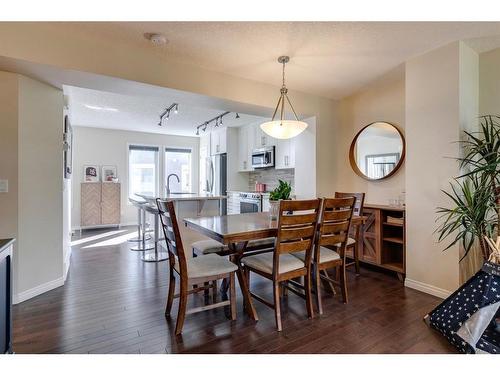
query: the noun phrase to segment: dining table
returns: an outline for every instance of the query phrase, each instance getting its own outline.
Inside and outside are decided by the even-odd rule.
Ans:
[[[251,319],[258,320],[258,318],[243,271],[241,263],[241,259],[245,254],[249,241],[264,239],[277,236],[277,220],[273,220],[268,212],[258,212],[254,213],[248,213],[206,217],[188,218],[183,219],[185,226],[227,246],[228,250],[219,255],[229,255],[231,260],[238,266],[237,276],[244,302],[245,308]],[[352,218],[352,224],[363,224],[366,218],[362,216],[356,216]]]

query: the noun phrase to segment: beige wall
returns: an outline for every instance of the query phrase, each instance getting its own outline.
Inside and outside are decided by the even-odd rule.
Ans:
[[[17,237],[18,175],[18,114],[18,75],[0,71],[0,179],[8,179],[9,189],[8,193],[0,193],[0,238]]]
[[[406,62],[406,123],[407,145],[406,180],[407,226],[407,274],[406,285],[444,297],[459,286],[459,249],[457,245],[443,252],[448,242],[438,243],[437,236],[434,232],[438,225],[434,222],[437,217],[436,208],[440,206],[449,207],[451,203],[440,190],[449,190],[449,182],[459,173],[458,164],[454,159],[460,155],[459,145],[455,141],[460,139],[464,127],[469,127],[471,120],[477,112],[477,54],[461,42],[456,42]]]
[[[18,208],[19,220],[18,240],[19,244],[17,277],[18,293],[23,300],[23,295],[29,296],[31,290],[45,284],[54,285],[62,285],[63,280],[62,213],[63,182],[62,167],[63,97],[62,91],[24,76],[19,76],[19,204]]]
[[[479,71],[480,86],[479,101],[479,111],[480,115],[485,115],[489,114],[494,115],[500,115],[500,48],[480,54]]]
[[[398,198],[405,190],[405,163],[395,175],[385,180],[379,181],[368,181],[358,176],[352,169],[349,162],[349,148],[353,139],[359,130],[370,123],[378,121],[387,121],[397,126],[405,134],[405,92],[404,69],[399,68],[359,91],[355,94],[342,100],[339,107],[339,126],[335,138],[337,181],[337,190],[349,192],[361,191],[366,193],[366,203],[387,204],[389,199]]]
[[[251,107],[266,108],[266,112],[259,114],[271,116],[280,87],[236,77],[166,60],[158,55],[154,49],[136,47],[125,42],[114,42],[112,46],[104,38],[86,33],[81,33],[63,23],[0,23],[0,56],[46,64],[62,68],[94,73],[186,91],[209,96],[233,103],[242,103]],[[328,195],[335,191],[335,154],[330,147],[335,140],[335,101],[291,90],[289,94],[295,108],[301,114],[316,117],[316,164],[317,194]]]
[[[128,143],[137,144],[187,148],[192,149],[192,185],[194,190],[198,189],[199,161],[199,138],[195,137],[174,136],[128,131],[103,129],[89,127],[73,126],[74,137],[73,142],[73,165],[72,186],[72,225],[74,229],[80,227],[80,187],[83,180],[83,165],[94,164],[100,167],[104,165],[116,165],[118,177],[121,183],[121,224],[132,224],[137,222],[137,210],[128,203],[128,168],[127,164],[128,156]],[[164,186],[160,181],[160,187]]]
[[[1,149],[0,178],[9,178],[9,193],[0,195],[0,237],[15,237],[17,241],[14,250],[14,302],[18,302],[63,284],[62,215],[62,114],[63,100],[61,91],[42,83],[20,75],[0,72],[0,103],[2,123],[0,130]]]

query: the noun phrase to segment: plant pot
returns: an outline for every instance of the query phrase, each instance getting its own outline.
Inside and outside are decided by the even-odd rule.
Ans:
[[[277,220],[279,214],[280,200],[271,200],[269,201],[270,205],[269,213],[271,220]]]

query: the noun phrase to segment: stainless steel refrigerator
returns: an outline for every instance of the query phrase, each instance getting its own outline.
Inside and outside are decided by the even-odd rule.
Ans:
[[[206,166],[205,164],[206,171],[205,175],[206,175],[205,191],[210,194],[215,195],[227,195],[227,154],[219,154],[206,158]],[[227,215],[227,201],[225,200],[221,200],[221,204],[220,211],[221,215]]]

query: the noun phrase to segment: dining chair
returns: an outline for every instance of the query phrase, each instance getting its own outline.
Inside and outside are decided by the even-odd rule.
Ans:
[[[353,225],[347,244],[347,248],[351,248],[353,255],[353,262],[347,263],[345,267],[355,266],[356,275],[360,275],[359,253],[360,249],[360,245],[359,240],[362,227],[362,224]],[[355,197],[355,204],[353,214],[353,216],[357,216],[359,217],[363,216],[363,210],[365,197],[365,193],[360,192],[356,193],[336,192],[335,194],[335,198],[340,198]]]
[[[258,301],[274,309],[277,330],[282,331],[280,296],[283,284],[293,279],[304,277],[306,308],[308,317],[313,318],[313,311],[311,291],[312,275],[312,254],[319,215],[321,200],[280,200],[279,213],[277,223],[277,234],[273,251],[254,255],[244,256],[241,261],[248,282],[251,271],[273,282],[273,289],[274,303],[266,300],[257,294],[250,292],[251,296]],[[305,259],[301,260],[293,256],[294,252],[304,252]]]
[[[236,320],[235,270],[239,267],[226,259],[215,254],[209,254],[193,258],[186,257],[179,229],[173,202],[157,199],[159,214],[169,254],[169,270],[170,274],[168,294],[165,312],[165,317],[170,317],[171,310],[174,298],[179,298],[179,304],[175,332],[176,336],[182,333],[185,317],[188,314],[199,312],[230,305],[231,319]],[[227,301],[216,302],[187,310],[187,299],[188,295],[210,288],[209,282],[229,278],[230,288],[230,295]],[[180,278],[180,294],[175,294],[176,275]],[[204,285],[205,286],[191,288],[190,285]]]
[[[353,211],[355,203],[355,197],[350,197],[346,198],[323,198],[318,229],[312,258],[314,273],[314,287],[319,315],[323,314],[320,279],[326,280],[331,285],[340,285],[342,296],[344,304],[348,302],[347,286],[345,268],[346,270],[346,249]],[[322,275],[321,271],[324,271],[335,268],[339,277],[339,281],[330,278],[326,273]],[[302,252],[292,254],[301,260],[307,260],[307,254]]]

